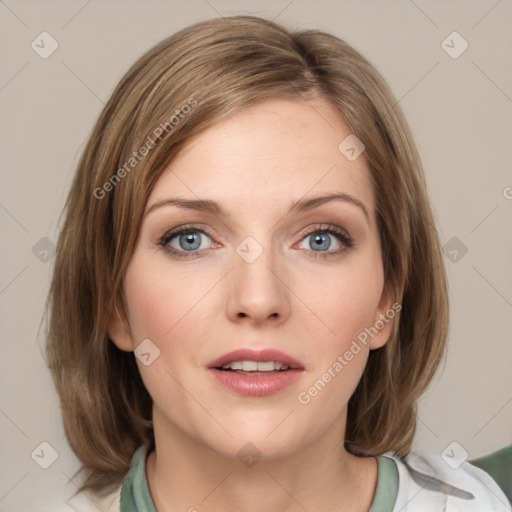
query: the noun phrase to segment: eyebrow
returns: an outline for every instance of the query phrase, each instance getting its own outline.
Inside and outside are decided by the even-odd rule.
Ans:
[[[144,216],[155,210],[164,206],[174,206],[179,208],[210,213],[222,217],[229,217],[230,213],[220,204],[212,200],[204,199],[197,199],[197,200],[177,198],[167,198],[156,202],[148,208]],[[368,211],[362,202],[356,198],[348,194],[342,193],[332,193],[307,199],[301,199],[292,203],[288,211],[289,214],[306,212],[326,203],[333,201],[340,201],[357,206],[363,213],[369,225],[370,223],[370,217]]]

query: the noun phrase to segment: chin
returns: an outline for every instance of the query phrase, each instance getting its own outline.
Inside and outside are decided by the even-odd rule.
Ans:
[[[246,456],[250,460],[255,458],[269,461],[286,458],[301,450],[307,444],[313,440],[314,434],[313,428],[308,429],[304,423],[299,427],[292,417],[298,413],[283,410],[276,412],[267,411],[258,415],[249,414],[241,421],[223,421],[223,426],[229,433],[221,433],[213,438],[205,432],[208,439],[204,440],[216,454],[226,458],[243,460]]]
[[[260,437],[248,435],[236,437],[218,445],[209,447],[218,455],[227,459],[237,460],[248,467],[252,467],[256,462],[273,461],[283,459],[292,455],[300,448],[301,443],[293,438],[284,436],[279,436],[271,441],[262,433]]]

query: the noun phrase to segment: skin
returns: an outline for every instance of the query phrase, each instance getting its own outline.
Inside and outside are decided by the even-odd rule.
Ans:
[[[354,457],[343,448],[348,401],[363,374],[369,351],[383,346],[390,336],[392,321],[379,332],[306,406],[297,400],[298,392],[305,391],[349,348],[360,332],[371,326],[393,305],[384,280],[374,195],[364,154],[351,163],[337,148],[351,132],[337,111],[325,99],[315,98],[306,102],[275,98],[244,109],[192,139],[160,177],[150,195],[146,211],[155,203],[170,197],[212,199],[230,211],[227,218],[168,205],[153,209],[144,218],[138,241],[123,282],[125,304],[118,304],[119,314],[111,318],[109,336],[120,349],[130,351],[148,337],[161,353],[148,367],[137,360],[141,375],[153,401],[156,450],[147,459],[146,472],[152,497],[159,512],[195,509],[202,511],[261,511],[262,497],[267,511],[368,511],[377,484],[377,463],[374,457]],[[268,397],[243,397],[217,384],[206,371],[209,363],[225,353],[240,348],[278,348],[302,362],[305,368],[298,382]],[[168,245],[192,255],[189,259],[174,259],[158,242],[169,230],[187,224],[200,225],[208,234],[196,233],[202,244],[194,251],[176,235]],[[368,213],[368,220],[360,207],[345,201],[330,201],[308,212],[287,214],[292,201],[340,191],[361,201]],[[332,234],[325,235],[331,247],[315,250],[316,228],[336,225],[347,232],[356,244],[344,252],[333,254],[345,245]],[[247,263],[235,250],[247,236],[252,236],[264,251],[253,263]],[[250,441],[263,456],[254,466],[248,468],[237,458],[237,452]],[[326,258],[314,257],[320,252],[331,254]]]

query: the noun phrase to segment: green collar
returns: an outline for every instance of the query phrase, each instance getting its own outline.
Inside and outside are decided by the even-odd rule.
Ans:
[[[146,454],[147,446],[143,445],[137,449],[132,459],[131,466],[122,486],[120,498],[120,512],[157,512],[152,500],[147,482],[145,468]]]

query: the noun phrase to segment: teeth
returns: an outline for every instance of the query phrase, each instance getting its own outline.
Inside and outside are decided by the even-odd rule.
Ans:
[[[283,365],[282,363],[270,361],[266,362],[259,362],[246,360],[244,361],[237,361],[225,364],[221,367],[225,370],[228,369],[236,370],[251,371],[264,371],[285,370],[289,369],[289,365]]]
[[[275,367],[274,362],[270,361],[271,362],[259,362],[256,364],[258,372],[259,371],[274,371]],[[244,372],[246,363],[244,361]]]
[[[253,361],[243,361],[243,371],[257,371],[258,369],[258,363]]]

